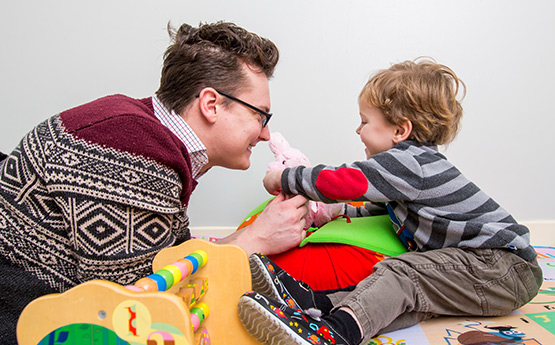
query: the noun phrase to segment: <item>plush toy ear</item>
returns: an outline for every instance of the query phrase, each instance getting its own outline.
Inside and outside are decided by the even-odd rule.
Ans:
[[[271,137],[269,141],[269,147],[276,157],[280,156],[281,155],[289,148],[289,144],[288,143],[285,139],[282,134],[278,132],[273,132],[275,133],[271,133]]]

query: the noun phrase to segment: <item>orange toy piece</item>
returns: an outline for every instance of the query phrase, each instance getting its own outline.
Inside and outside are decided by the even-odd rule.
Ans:
[[[155,281],[154,282],[151,278],[145,277],[137,281],[134,285],[139,288],[144,292],[154,292],[158,291],[158,287]]]

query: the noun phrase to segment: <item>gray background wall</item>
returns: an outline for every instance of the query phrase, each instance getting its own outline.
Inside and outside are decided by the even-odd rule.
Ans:
[[[555,124],[552,107],[555,75],[555,2],[548,0],[527,1],[475,0],[356,0],[340,1],[318,0],[243,0],[239,1],[219,0],[189,1],[177,0],[100,0],[92,1],[58,0],[5,2],[0,13],[0,114],[1,120],[0,151],[9,152],[35,124],[60,111],[108,94],[121,93],[136,97],[150,96],[157,89],[163,52],[169,42],[165,28],[168,20],[177,26],[184,22],[194,25],[220,20],[232,21],[274,41],[281,50],[281,60],[270,84],[273,118],[269,129],[283,133],[291,144],[300,149],[315,163],[339,164],[364,158],[363,146],[354,131],[358,124],[357,95],[370,74],[391,64],[420,56],[430,56],[454,69],[468,86],[462,130],[458,138],[444,152],[461,170],[520,220],[554,218],[555,191],[553,177],[554,144],[551,138]],[[268,197],[261,183],[267,164],[273,157],[266,143],[260,143],[254,151],[251,168],[245,172],[216,168],[202,178],[193,196],[190,211],[193,226],[236,226],[245,214]]]

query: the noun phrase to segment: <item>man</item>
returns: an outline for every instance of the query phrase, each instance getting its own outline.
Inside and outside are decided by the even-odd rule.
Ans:
[[[152,258],[162,249],[189,240],[187,205],[198,178],[214,166],[245,170],[249,168],[251,151],[258,142],[269,140],[270,101],[268,83],[279,57],[278,51],[273,43],[230,23],[201,24],[197,29],[185,24],[175,32],[170,29],[173,41],[165,53],[160,88],[152,98],[136,99],[121,95],[108,96],[63,112],[43,122],[25,136],[18,147],[0,163],[0,344],[15,344],[15,328],[19,315],[27,303],[44,294],[61,292],[90,279],[104,279],[127,285],[151,273]],[[306,198],[296,197],[287,200],[280,194],[252,225],[234,233],[219,242],[239,245],[249,254],[256,252],[279,253],[298,245],[303,236],[304,217],[307,213]]]

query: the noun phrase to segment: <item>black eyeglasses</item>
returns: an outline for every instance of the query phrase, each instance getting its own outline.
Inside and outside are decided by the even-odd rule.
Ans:
[[[262,127],[266,127],[269,121],[272,116],[272,114],[264,111],[244,101],[224,92],[218,90],[214,90],[217,92],[223,96],[224,96],[245,106],[256,112],[262,117]]]

